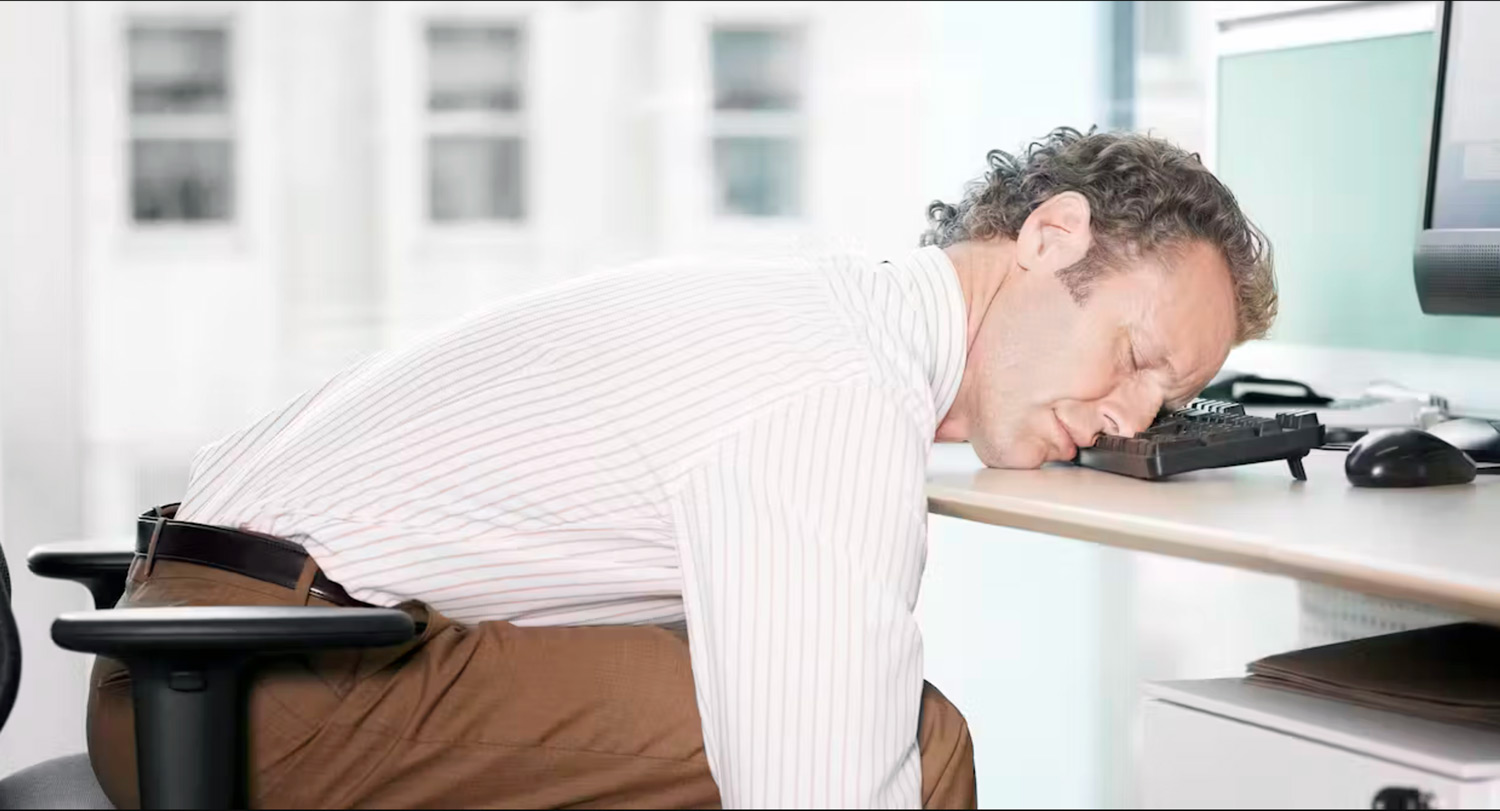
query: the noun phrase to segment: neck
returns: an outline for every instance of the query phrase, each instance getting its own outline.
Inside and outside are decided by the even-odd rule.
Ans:
[[[975,343],[987,313],[996,303],[1002,288],[1014,269],[1015,241],[1007,239],[995,239],[983,241],[964,241],[943,249],[954,266],[964,297],[966,314],[966,356],[973,360]],[[935,439],[939,442],[960,442],[968,439],[976,408],[974,368],[972,362],[965,372],[953,405],[937,429]]]

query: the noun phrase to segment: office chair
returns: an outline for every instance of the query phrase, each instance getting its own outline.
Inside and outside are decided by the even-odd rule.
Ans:
[[[263,656],[318,649],[389,646],[410,640],[415,630],[409,615],[394,609],[294,607],[227,607],[113,608],[123,592],[134,549],[129,543],[80,542],[43,545],[28,555],[28,567],[38,576],[74,580],[89,588],[97,610],[64,614],[52,623],[52,637],[62,648],[118,659],[129,668],[132,680],[141,807],[146,808],[231,808],[245,805],[244,741],[247,733],[242,700],[255,659]],[[0,780],[0,808],[112,808],[96,781],[86,753],[46,761]],[[15,700],[21,672],[20,641],[11,607],[9,572],[0,550],[0,580],[5,588],[0,600],[0,726],[4,725]]]

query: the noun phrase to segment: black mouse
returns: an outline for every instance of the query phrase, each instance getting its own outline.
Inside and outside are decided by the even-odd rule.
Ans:
[[[1414,428],[1395,428],[1371,432],[1354,444],[1348,453],[1345,463],[1346,476],[1353,485],[1363,487],[1418,487],[1468,483],[1476,477],[1476,466],[1461,450],[1431,434]]]
[[[1450,420],[1428,428],[1429,433],[1442,439],[1463,451],[1474,461],[1483,463],[1500,462],[1500,428],[1493,423],[1481,419],[1462,418]]]

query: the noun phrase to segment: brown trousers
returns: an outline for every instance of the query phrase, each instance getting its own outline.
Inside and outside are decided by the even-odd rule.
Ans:
[[[720,798],[706,761],[685,639],[670,630],[646,627],[522,628],[498,621],[464,627],[420,606],[409,607],[427,626],[418,640],[395,648],[334,652],[270,661],[257,670],[249,698],[249,799],[252,807],[318,808],[329,807],[426,808],[495,807],[718,807]],[[88,716],[89,753],[104,793],[119,808],[138,808],[132,710],[128,672],[102,657],[95,665]],[[315,597],[213,568],[160,560],[144,583],[133,579],[121,605],[327,605]],[[964,718],[934,687],[925,685],[921,710],[922,800],[927,808],[974,808],[976,803],[972,743]]]

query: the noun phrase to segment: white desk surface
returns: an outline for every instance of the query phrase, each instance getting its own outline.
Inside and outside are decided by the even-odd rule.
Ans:
[[[1050,465],[1034,472],[984,469],[968,445],[936,445],[927,487],[930,512],[1086,541],[1286,575],[1371,594],[1423,603],[1478,619],[1500,623],[1500,475],[1480,475],[1473,484],[1419,489],[1366,489],[1349,486],[1343,471],[1344,453],[1314,450],[1305,460],[1309,481],[1295,482],[1284,461],[1192,472],[1161,482],[1148,482],[1068,465]]]

